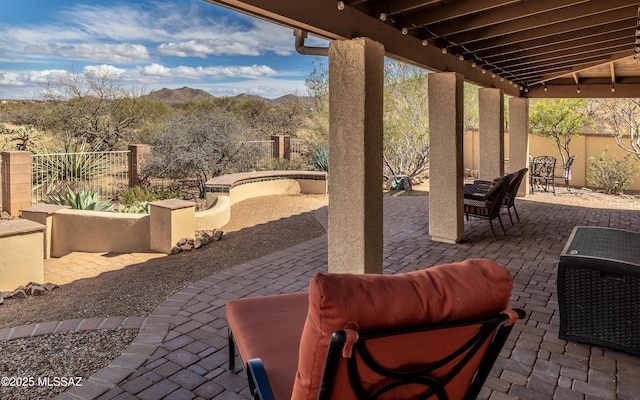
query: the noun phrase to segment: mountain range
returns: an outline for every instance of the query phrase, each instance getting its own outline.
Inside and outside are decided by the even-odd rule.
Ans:
[[[154,100],[163,102],[169,105],[179,105],[189,101],[200,101],[204,100],[215,99],[216,97],[205,91],[200,89],[195,89],[187,87],[183,87],[178,89],[171,89],[165,88],[153,91],[145,96]],[[244,93],[234,97],[238,99],[253,98],[262,100],[273,105],[278,105],[299,99],[301,97],[291,94],[290,94],[274,99],[270,99]]]

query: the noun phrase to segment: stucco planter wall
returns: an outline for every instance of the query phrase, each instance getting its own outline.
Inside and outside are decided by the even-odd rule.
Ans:
[[[91,211],[64,209],[56,212],[53,217],[51,240],[51,257],[61,257],[74,251],[87,252],[141,252],[150,250],[150,215]]]

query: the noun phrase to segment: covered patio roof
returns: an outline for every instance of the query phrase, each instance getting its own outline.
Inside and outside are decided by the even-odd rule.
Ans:
[[[639,3],[634,0],[540,0],[534,1],[514,0],[302,0],[291,2],[277,0],[204,0],[331,40],[368,37],[382,44],[388,56],[437,72],[457,72],[463,74],[467,81],[483,86],[503,89],[506,94],[517,97],[638,97],[640,93],[640,42]]]

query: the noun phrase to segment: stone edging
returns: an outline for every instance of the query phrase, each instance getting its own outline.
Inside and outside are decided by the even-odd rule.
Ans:
[[[139,333],[128,347],[106,367],[96,372],[83,382],[83,387],[73,387],[53,399],[60,400],[90,400],[95,399],[111,389],[115,388],[130,375],[147,362],[163,342],[171,327],[171,320],[176,316],[189,300],[204,290],[206,287],[196,287],[195,285],[205,286],[201,280],[182,289],[175,293],[157,307],[150,316],[143,319],[139,327]]]

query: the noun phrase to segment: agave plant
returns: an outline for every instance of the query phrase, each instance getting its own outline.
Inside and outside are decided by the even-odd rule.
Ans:
[[[329,170],[329,150],[328,145],[321,145],[316,147],[312,148],[309,154],[309,162],[316,170],[328,172]]]
[[[109,211],[112,207],[110,200],[98,201],[98,193],[85,190],[85,189],[79,192],[75,192],[71,187],[67,187],[67,192],[50,196],[46,202],[49,204],[64,205],[69,206],[73,209],[99,211]]]

